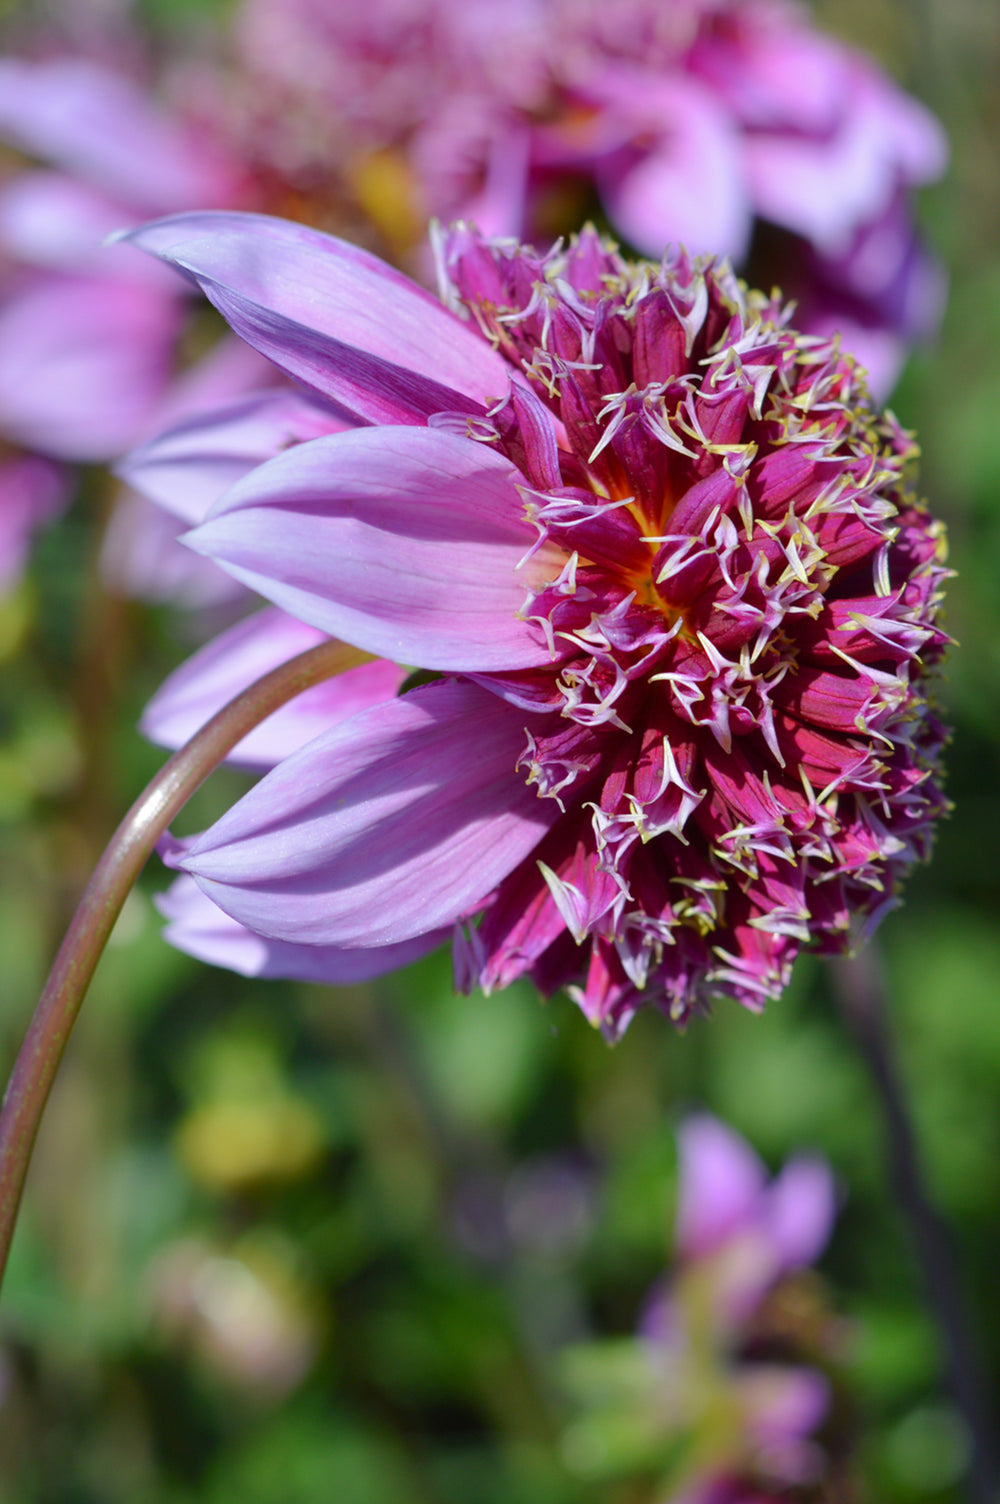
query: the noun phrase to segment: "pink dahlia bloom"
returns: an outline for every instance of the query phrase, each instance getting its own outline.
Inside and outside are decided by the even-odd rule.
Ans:
[[[285,758],[177,861],[204,894],[251,933],[290,945],[376,951],[455,927],[458,980],[491,988],[529,974],[544,992],[567,986],[588,1017],[613,1036],[648,1002],[680,1022],[721,994],[756,1008],[781,991],[800,948],[839,952],[860,940],[889,908],[945,805],[937,780],[943,732],[928,703],[928,675],[947,641],[937,621],[944,537],[913,493],[913,441],[871,405],[860,369],[834,342],[796,334],[782,305],[746,291],[724,264],[672,252],[660,263],[627,263],[589,231],[548,257],[457,227],[442,238],[439,263],[450,309],[368,254],[303,227],[258,216],[193,214],[149,225],[132,238],[198,282],[236,331],[301,384],[327,432],[285,448],[228,487],[186,541],[299,621],[432,679],[347,716]],[[205,475],[206,428],[186,459],[189,486]],[[160,441],[178,479],[186,462],[175,435]]]
[[[876,391],[889,391],[908,343],[934,330],[942,304],[942,275],[918,242],[909,207],[910,190],[941,175],[948,149],[936,119],[860,54],[811,27],[800,9],[781,0],[653,0],[518,0],[500,7],[490,0],[380,0],[331,6],[324,0],[244,0],[235,25],[243,73],[244,112],[236,131],[247,158],[309,193],[334,179],[383,219],[388,244],[395,246],[400,229],[427,216],[474,218],[485,232],[544,242],[579,223],[598,199],[614,230],[644,254],[659,256],[668,243],[751,261],[754,279],[801,299],[800,327],[809,332],[837,329],[870,369]]]

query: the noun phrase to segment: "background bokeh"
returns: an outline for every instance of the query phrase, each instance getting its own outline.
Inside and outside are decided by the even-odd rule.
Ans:
[[[844,1208],[822,1264],[850,1395],[848,1424],[870,1497],[891,1504],[941,1504],[961,1498],[968,1440],[943,1388],[941,1357],[903,1222],[888,1189],[879,1105],[819,963],[801,962],[787,997],[760,1019],[727,1005],[680,1037],[659,1016],[639,1016],[613,1051],[564,998],[545,1006],[518,986],[497,997],[454,998],[443,954],[370,987],[337,990],[243,979],[199,965],[164,945],[149,895],[166,882],[154,863],[121,917],[48,1109],[0,1312],[0,1498],[7,1504],[320,1504],[539,1504],[650,1499],[648,1481],[609,1482],[562,1376],[558,1354],[572,1343],[631,1332],[646,1290],[668,1264],[676,1178],[675,1123],[693,1105],[707,1106],[745,1133],[772,1166],[801,1146],[827,1154],[840,1178]],[[923,490],[950,528],[954,568],[947,623],[959,643],[944,690],[953,816],[881,936],[897,1039],[931,1191],[951,1223],[975,1331],[994,1381],[1000,1366],[1000,863],[1000,90],[1000,11],[981,0],[830,0],[813,8],[820,24],[867,50],[942,117],[953,143],[952,172],[920,204],[928,236],[949,267],[951,294],[941,341],[912,357],[892,405],[923,443]],[[190,646],[176,615],[108,599],[95,568],[110,488],[97,476],[61,523],[41,538],[29,579],[0,606],[0,1047],[11,1060],[72,901],[115,821],[161,760],[134,730],[143,703]],[[152,29],[208,27],[224,6],[149,0],[142,15]],[[185,814],[183,829],[199,828],[240,787],[237,775],[221,772]]]

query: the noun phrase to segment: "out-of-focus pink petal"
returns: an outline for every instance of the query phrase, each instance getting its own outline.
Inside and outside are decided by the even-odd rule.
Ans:
[[[736,1372],[733,1379],[746,1409],[750,1433],[772,1467],[790,1483],[798,1482],[796,1444],[820,1426],[829,1406],[830,1386],[822,1374],[810,1368],[752,1362]]]
[[[147,490],[161,505],[151,505],[147,498],[123,489],[105,535],[101,564],[104,579],[114,593],[196,609],[230,602],[246,594],[244,587],[208,560],[196,555],[177,540],[183,526],[199,521],[220,492],[251,465],[273,451],[244,454],[241,464],[239,447],[234,442],[230,455],[216,455],[217,464],[199,467],[181,465],[179,451],[170,455],[171,462],[135,477],[137,485],[147,480]],[[309,404],[290,390],[267,385],[281,379],[275,367],[237,337],[227,334],[200,360],[171,382],[148,418],[146,430],[158,433],[192,415],[241,400],[264,401],[266,393],[291,406]],[[135,251],[136,257],[156,268],[157,264]],[[173,507],[171,516],[160,507]],[[327,428],[335,421],[327,414]]]
[[[192,547],[212,557],[243,582],[302,619],[371,652],[427,668],[460,671],[524,668],[552,662],[552,653],[541,631],[519,617],[529,584],[559,572],[558,551],[546,545],[520,573],[517,568],[535,540],[524,520],[516,467],[487,447],[441,430],[405,427],[348,431],[295,447],[260,467],[228,491],[207,521],[187,538]]]
[[[181,876],[166,892],[155,896],[155,905],[168,922],[163,936],[179,949],[203,961],[232,970],[244,976],[290,979],[336,985],[348,985],[362,982],[415,961],[448,939],[449,929],[443,929],[390,946],[350,950],[327,946],[297,945],[265,938],[247,929],[214,905],[191,877]]]
[[[325,634],[272,607],[237,624],[196,653],[167,678],[143,713],[139,728],[153,741],[168,747],[178,747],[239,692],[282,663],[326,639]],[[353,668],[312,688],[270,716],[234,749],[228,760],[248,766],[268,769],[315,737],[348,718],[396,696],[407,670],[382,659]]]
[[[742,256],[748,246],[751,218],[739,137],[723,110],[698,83],[677,79],[663,82],[654,90],[632,87],[649,111],[636,121],[646,135],[655,129],[655,144],[644,151],[625,171],[616,153],[595,167],[599,190],[615,227],[644,253],[660,257],[668,243],[683,243],[689,251]]]
[[[251,599],[242,585],[209,560],[190,551],[178,539],[187,525],[144,497],[122,487],[103,540],[100,563],[103,582],[112,594],[198,611],[225,608],[230,620],[236,601]]]
[[[295,444],[342,429],[346,424],[295,391],[277,389],[252,394],[234,403],[186,418],[134,450],[117,467],[117,473],[138,491],[190,524],[198,524],[228,488],[266,460]]]
[[[48,270],[93,273],[105,278],[118,276],[171,289],[169,271],[146,258],[133,247],[105,245],[106,238],[132,216],[131,211],[82,182],[58,172],[37,170],[17,173],[0,189],[0,245],[7,256],[23,264]]]
[[[898,88],[869,65],[859,62],[858,68],[865,78],[865,105],[873,135],[894,151],[903,184],[917,185],[934,181],[946,171],[949,158],[949,143],[943,127],[930,110],[918,100]]]
[[[0,307],[0,422],[5,432],[21,444],[61,459],[89,462],[117,457],[137,437],[167,382],[180,310],[174,294],[139,283],[54,275],[42,277],[22,287]]]
[[[844,90],[852,55],[830,38],[789,23],[789,13],[773,11],[774,25],[763,8],[744,27],[708,29],[694,45],[690,62],[693,71],[710,85],[743,127],[758,131],[783,130],[819,137],[833,134],[851,103]]]
[[[277,387],[284,380],[272,363],[236,336],[226,332],[203,356],[175,376],[154,415],[152,433],[158,433],[183,419]]]
[[[208,895],[236,919],[260,933],[297,943],[361,947],[391,945],[441,927],[474,909],[529,852],[559,814],[555,801],[539,798],[514,768],[525,744],[524,717],[496,697],[466,681],[447,680],[417,690],[349,720],[282,762],[195,843],[180,864],[194,875]]]
[[[15,454],[0,462],[0,594],[14,584],[24,568],[34,531],[55,518],[69,500],[70,487],[67,475],[60,467],[37,456]]]
[[[9,58],[0,59],[0,136],[31,155],[56,163],[133,207],[137,214],[161,214],[177,209],[232,202],[236,185],[233,171],[202,141],[196,141],[152,106],[146,93],[120,74],[86,60],[66,58],[35,62]]]
[[[678,1131],[679,1155],[679,1198],[676,1229],[677,1249],[684,1258],[695,1258],[711,1252],[744,1228],[753,1225],[766,1178],[763,1164],[744,1139],[721,1121],[707,1114],[700,1114],[684,1120]]]
[[[511,123],[496,135],[488,150],[483,185],[479,192],[462,206],[461,218],[475,223],[485,235],[515,235],[525,222],[525,207],[528,183],[530,138],[528,130]]]
[[[945,138],[933,115],[860,65],[850,71],[851,103],[838,130],[823,139],[795,133],[760,132],[747,136],[745,146],[751,196],[758,214],[806,237],[824,254],[835,255],[846,249],[859,226],[879,216],[893,200],[901,183],[928,180],[943,170],[947,154]]]
[[[762,1204],[767,1232],[784,1268],[789,1269],[812,1263],[824,1248],[830,1236],[836,1212],[836,1196],[834,1180],[830,1166],[820,1159],[799,1158],[789,1162],[766,1190]]]
[[[128,239],[187,274],[196,281],[238,334],[297,379],[372,423],[423,422],[432,412],[453,409],[473,410],[506,394],[508,371],[498,354],[428,293],[367,252],[303,225],[261,215],[194,213],[159,221],[131,234]]]

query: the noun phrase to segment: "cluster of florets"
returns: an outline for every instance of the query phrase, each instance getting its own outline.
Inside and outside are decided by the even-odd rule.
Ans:
[[[473,320],[520,373],[508,397],[485,420],[436,419],[498,449],[522,471],[525,507],[542,543],[562,550],[566,566],[525,602],[524,614],[552,643],[555,666],[481,679],[526,713],[525,777],[568,812],[497,890],[459,948],[460,980],[494,988],[528,972],[545,993],[567,985],[591,1019],[614,1035],[645,1002],[682,1021],[721,993],[756,1009],[783,989],[800,948],[836,953],[854,946],[894,904],[901,875],[927,853],[933,824],[946,805],[937,781],[944,731],[928,703],[927,678],[947,640],[936,620],[945,571],[943,531],[913,495],[913,440],[871,405],[861,370],[834,340],[802,336],[789,327],[790,308],[746,290],[725,264],[670,252],[661,264],[628,264],[590,232],[543,259],[511,243],[489,242],[458,229],[440,247],[446,297]]]

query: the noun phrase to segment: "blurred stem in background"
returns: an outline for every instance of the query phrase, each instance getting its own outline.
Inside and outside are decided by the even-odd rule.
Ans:
[[[247,733],[286,702],[313,685],[368,659],[369,655],[332,640],[304,652],[268,674],[225,706],[165,765],[133,805],[109,843],[82,898],[39,1001],[0,1108],[0,1279],[6,1262],[31,1153],[45,1104],[79,1009],[117,917],[142,868],[160,836],[198,787]]]
[[[866,1060],[883,1116],[889,1173],[896,1200],[907,1221],[929,1304],[941,1332],[950,1387],[968,1428],[970,1447],[970,1494],[977,1504],[996,1504],[1000,1496],[1000,1466],[997,1461],[991,1405],[980,1358],[973,1339],[948,1232],[925,1190],[918,1144],[893,1043],[883,972],[877,948],[871,943],[855,957],[832,961],[833,986],[839,1003]]]

